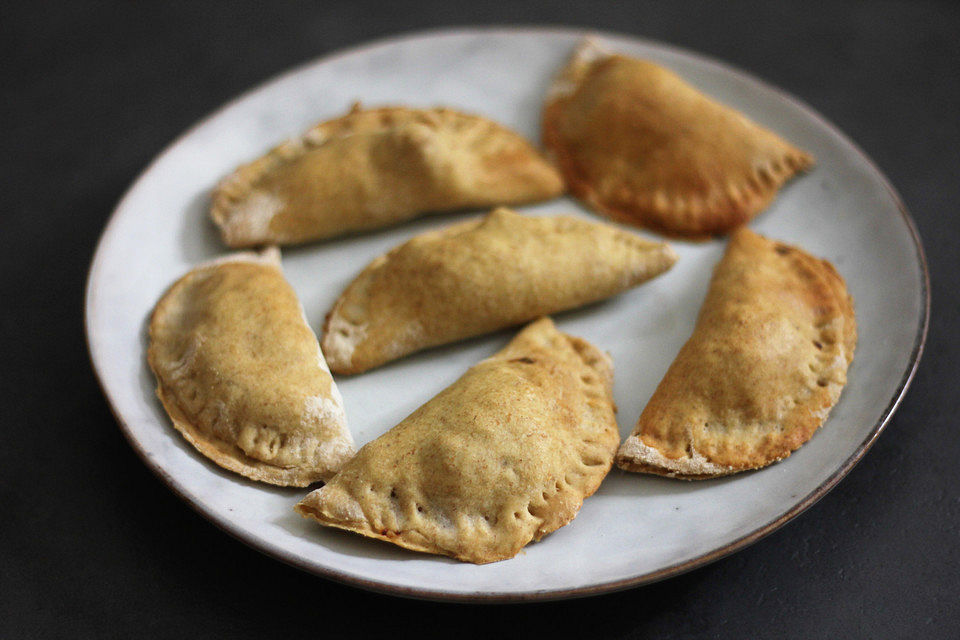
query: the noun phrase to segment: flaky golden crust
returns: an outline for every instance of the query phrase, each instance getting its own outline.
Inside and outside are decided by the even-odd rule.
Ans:
[[[422,109],[391,107],[363,110],[356,105],[347,115],[319,124],[298,138],[285,142],[254,162],[244,165],[222,181],[213,194],[211,215],[228,246],[239,247],[268,243],[293,244],[392,225],[425,213],[531,202],[555,197],[564,190],[558,172],[520,135],[488,119],[444,108]]]
[[[652,63],[606,52],[587,40],[556,79],[545,104],[543,120],[544,144],[557,162],[572,194],[595,210],[619,220],[670,234],[696,239],[724,233],[746,222],[767,206],[784,182],[813,164],[812,157],[737,112],[708,98],[670,71]]]
[[[716,476],[762,467],[784,458],[812,437],[840,396],[856,343],[857,333],[852,301],[840,276],[828,262],[813,257],[798,248],[771,241],[742,227],[731,235],[727,251],[715,271],[695,329],[662,380],[618,454],[617,464],[627,470],[693,479]]]
[[[416,351],[526,322],[535,318],[609,297],[639,284],[671,268],[677,257],[667,244],[649,241],[613,226],[567,216],[526,217],[501,207],[484,217],[418,236],[373,261],[346,289],[327,316],[322,344],[332,371],[340,374],[361,372]]]
[[[178,431],[199,451],[222,467],[258,481],[287,486],[304,486],[331,477],[354,452],[352,439],[345,422],[342,401],[293,290],[283,277],[276,248],[262,254],[237,254],[199,266],[178,280],[159,301],[150,320],[148,362],[158,381],[157,395]]]
[[[587,342],[558,332],[547,317],[528,326],[504,350],[472,367],[461,378],[384,435],[363,447],[330,483],[310,494],[295,507],[300,514],[326,525],[387,541],[411,550],[447,555],[467,562],[486,563],[513,557],[523,546],[572,521],[585,498],[594,492],[610,469],[619,439],[612,396],[612,365],[609,358]]]

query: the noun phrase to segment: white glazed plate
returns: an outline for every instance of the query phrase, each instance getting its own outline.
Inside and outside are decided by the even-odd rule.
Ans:
[[[211,187],[237,166],[319,121],[342,114],[355,99],[367,104],[444,105],[488,116],[538,141],[541,102],[549,81],[585,32],[554,29],[471,29],[428,33],[379,42],[310,63],[247,93],[195,126],[156,159],[121,200],[100,240],[89,278],[86,305],[87,335],[93,364],[124,433],[147,464],[181,497],[220,527],[259,550],[313,573],[375,590],[417,597],[464,600],[554,599],[606,592],[678,574],[743,547],[784,524],[824,495],[861,458],[891,416],[908,385],[922,351],[928,315],[928,277],[922,249],[909,216],[883,175],[844,135],[804,104],[729,66],[675,48],[630,37],[596,34],[605,46],[666,65],[688,81],[814,154],[818,163],[811,172],[794,180],[751,226],[760,233],[792,243],[831,261],[845,278],[855,301],[860,339],[845,391],[822,429],[790,458],[763,470],[710,481],[686,482],[613,470],[574,521],[506,561],[477,566],[400,549],[388,544],[324,528],[295,514],[292,507],[307,491],[256,484],[211,464],[176,433],[154,395],[155,382],[145,360],[147,318],[164,289],[193,265],[226,251],[206,217]],[[613,355],[620,433],[625,436],[692,328],[713,267],[723,253],[723,240],[702,243],[672,242],[681,258],[670,272],[612,300],[555,317],[560,330],[586,338]],[[338,379],[352,432],[359,446],[377,437],[459,377],[470,366],[501,348],[514,332],[508,331],[416,355],[362,375]],[[416,234],[478,213],[429,216],[389,230],[283,250],[283,265],[315,331],[344,287],[371,259]],[[530,215],[570,213],[593,217],[571,198],[520,209]]]

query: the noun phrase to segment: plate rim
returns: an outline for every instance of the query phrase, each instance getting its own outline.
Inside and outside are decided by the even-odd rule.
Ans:
[[[915,223],[898,192],[870,156],[832,122],[799,98],[749,72],[719,59],[676,45],[632,34],[582,27],[547,25],[502,25],[490,26],[441,27],[406,31],[366,41],[312,58],[266,78],[217,107],[174,138],[137,174],[113,209],[98,238],[87,276],[84,299],[84,334],[87,351],[98,385],[124,437],[144,464],[178,497],[219,529],[249,547],[298,569],[346,585],[384,594],[431,601],[477,603],[511,603],[560,600],[600,595],[652,583],[688,572],[743,549],[772,533],[814,505],[839,483],[865,455],[892,418],[913,380],[924,350],[928,334],[931,303],[930,272],[920,236]],[[763,88],[806,115],[847,144],[875,175],[895,204],[912,240],[921,274],[920,283],[922,302],[919,317],[919,327],[906,368],[890,401],[867,436],[846,460],[822,483],[776,518],[725,545],[691,559],[628,578],[572,588],[536,590],[517,593],[486,591],[455,593],[435,589],[399,586],[355,576],[331,568],[312,565],[293,553],[272,545],[268,541],[249,538],[228,521],[185,493],[160,464],[152,460],[119,412],[108,390],[94,350],[91,318],[95,287],[103,261],[104,247],[112,236],[119,215],[127,206],[131,195],[152,170],[180,143],[223,112],[270,85],[312,67],[381,47],[406,41],[447,36],[520,35],[533,33],[584,37],[590,35],[605,38],[627,40],[680,54],[698,63],[719,68],[748,83]]]

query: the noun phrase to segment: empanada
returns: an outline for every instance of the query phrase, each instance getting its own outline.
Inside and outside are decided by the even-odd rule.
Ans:
[[[327,316],[322,344],[333,372],[355,374],[424,348],[464,339],[613,296],[671,268],[677,257],[667,244],[648,241],[612,226],[567,216],[525,217],[503,207],[483,217],[417,236],[373,261],[346,289]]]
[[[279,251],[272,247],[261,254],[241,253],[200,265],[178,280],[159,301],[150,320],[148,361],[158,381],[157,394],[175,426],[192,445],[218,465],[252,479],[279,485],[304,486],[330,477],[355,453],[352,438],[347,428],[341,398],[295,294],[281,272]]]
[[[853,304],[842,279],[828,262],[813,257],[798,248],[764,238],[743,227],[732,234],[725,255],[716,268],[693,333],[668,370],[618,454],[618,465],[627,470],[693,479],[722,475],[762,467],[784,458],[812,437],[840,396],[852,358],[857,336]]]
[[[734,110],[709,99],[671,71],[647,61],[609,53],[587,39],[555,81],[546,101],[543,119],[544,144],[555,157],[572,193],[592,208],[616,219],[671,234],[694,238],[724,233],[746,222],[769,204],[784,181],[813,164],[812,157]]]
[[[211,215],[228,246],[239,247],[269,243],[292,244],[387,226],[427,213],[538,201],[558,196],[564,187],[557,171],[520,135],[487,119],[445,108],[415,109],[396,107],[361,110],[357,104],[346,116],[319,124],[300,137],[281,144],[262,158],[239,168],[219,185],[213,196]]]
[[[558,332],[548,317],[527,326],[504,350],[472,367],[462,377],[384,435],[364,446],[328,485],[311,493],[295,507],[300,514],[328,526],[341,528],[417,551],[448,555],[466,562],[485,563],[514,557],[523,546],[570,522],[610,469],[619,438],[611,392],[612,368],[610,358],[585,341]]]

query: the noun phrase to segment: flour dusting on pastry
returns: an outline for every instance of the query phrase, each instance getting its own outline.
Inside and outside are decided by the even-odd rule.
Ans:
[[[269,237],[270,224],[276,214],[283,209],[284,203],[276,194],[260,191],[256,191],[236,204],[232,214],[228,220],[223,223],[222,230],[226,243],[232,246],[238,246],[259,243],[262,238]]]

